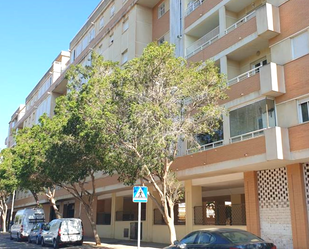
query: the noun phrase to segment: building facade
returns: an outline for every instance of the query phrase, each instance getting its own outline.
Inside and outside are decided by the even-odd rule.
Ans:
[[[212,59],[227,77],[229,88],[227,92],[229,98],[221,102],[229,112],[223,119],[222,127],[213,137],[203,133],[196,136],[202,147],[197,151],[184,141],[180,146],[179,155],[172,166],[183,185],[185,193],[184,198],[175,208],[176,231],[179,239],[189,232],[200,228],[229,226],[247,230],[275,243],[279,249],[309,248],[309,112],[309,77],[306,71],[309,65],[309,2],[305,0],[116,0],[103,0],[97,7],[70,43],[70,52],[62,52],[42,79],[26,99],[25,107],[21,106],[12,117],[9,129],[28,127],[34,124],[43,113],[52,114],[56,97],[66,93],[65,69],[71,64],[88,65],[92,50],[108,59],[124,64],[129,60],[141,55],[147,44],[153,41],[160,43],[167,41],[176,45],[176,55],[185,57],[189,61],[194,62]],[[122,239],[134,239],[136,235],[137,205],[132,203],[132,189],[120,184],[116,178],[97,173],[97,196],[94,206],[99,235],[103,237]],[[152,200],[142,206],[142,241],[169,242],[168,229]],[[56,196],[60,211],[66,217],[81,217],[84,221],[86,235],[91,235],[90,225],[79,202],[75,200],[63,190],[59,189]],[[21,193],[16,199],[16,209],[24,208],[35,204],[30,194]],[[48,220],[54,217],[47,200],[42,196],[41,200]],[[11,146],[14,142],[9,134],[6,145]]]

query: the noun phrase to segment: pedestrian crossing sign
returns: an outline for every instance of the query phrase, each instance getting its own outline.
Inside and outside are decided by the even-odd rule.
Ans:
[[[138,202],[145,203],[147,202],[148,198],[148,188],[144,186],[134,186],[133,189],[133,202],[138,203]]]

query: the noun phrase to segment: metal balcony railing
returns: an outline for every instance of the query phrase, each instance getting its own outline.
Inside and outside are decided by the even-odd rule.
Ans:
[[[233,143],[242,141],[250,139],[261,136],[264,136],[264,132],[266,128],[265,128],[258,130],[247,133],[241,135],[235,136],[230,138],[230,143]]]
[[[186,58],[188,58],[192,56],[210,45],[219,38],[219,26],[218,26],[212,30],[196,41],[190,46],[186,49]]]
[[[262,66],[257,67],[246,72],[236,77],[229,80],[228,82],[228,86],[230,86],[240,82],[253,76],[260,72],[260,68],[264,65],[260,65]]]
[[[197,0],[189,2],[188,6],[186,10],[185,16],[187,16],[200,6],[205,1],[203,0]]]
[[[186,49],[186,57],[187,59],[207,47],[220,38],[219,30],[219,26],[218,26],[195,42],[190,46]],[[225,35],[226,35],[251,19],[256,16],[256,11],[253,11],[226,29],[221,37]]]
[[[198,148],[193,148],[187,149],[187,155],[193,154],[201,151],[204,151],[218,147],[223,146],[223,140],[219,140],[221,141],[215,141],[217,142],[210,143],[203,145]]]
[[[246,225],[246,219],[245,204],[232,204],[231,206],[221,205],[215,206],[213,210],[213,215],[211,215],[207,216],[206,207],[200,206],[195,206],[194,209],[194,224],[197,225],[225,225],[223,226],[229,225],[231,226],[236,225]]]
[[[111,223],[111,213],[98,212],[97,215],[97,219],[96,224],[101,225],[110,225]]]
[[[138,219],[138,212],[137,210],[135,211],[117,211],[116,214],[116,221],[137,221]],[[146,220],[146,210],[142,209],[141,212],[141,220]]]
[[[227,34],[233,30],[234,30],[243,24],[250,20],[254,17],[256,16],[256,11],[254,11],[250,13],[249,14],[242,18],[238,21],[229,27],[223,32],[226,34]]]

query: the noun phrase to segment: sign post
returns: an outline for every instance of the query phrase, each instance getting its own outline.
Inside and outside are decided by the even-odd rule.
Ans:
[[[133,189],[133,201],[134,203],[138,203],[138,235],[137,244],[137,248],[140,249],[141,225],[141,203],[147,203],[148,197],[148,188],[144,186],[134,186]]]

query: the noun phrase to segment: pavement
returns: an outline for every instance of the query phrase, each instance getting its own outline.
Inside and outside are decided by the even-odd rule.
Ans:
[[[101,238],[101,243],[102,243],[101,247],[111,249],[136,249],[137,247],[137,241],[131,240],[122,240],[105,238]],[[145,242],[141,241],[141,248],[146,249],[161,249],[169,245],[166,244],[157,243],[149,242]],[[84,242],[85,244],[94,245],[95,245],[94,238],[89,237],[85,237]]]
[[[102,244],[100,246],[96,246],[94,240],[94,238],[90,237],[85,237],[83,246],[67,246],[63,248],[70,249],[88,249],[93,248],[116,249],[136,249],[137,247],[137,241],[129,240],[122,240],[102,238],[101,239]],[[0,249],[21,249],[25,248],[28,249],[43,248],[39,245],[35,245],[34,243],[29,244],[28,242],[18,242],[15,240],[10,240],[9,237],[9,233],[4,233],[0,232]],[[144,249],[161,249],[167,246],[166,244],[153,243],[149,242],[141,242],[141,248]]]

